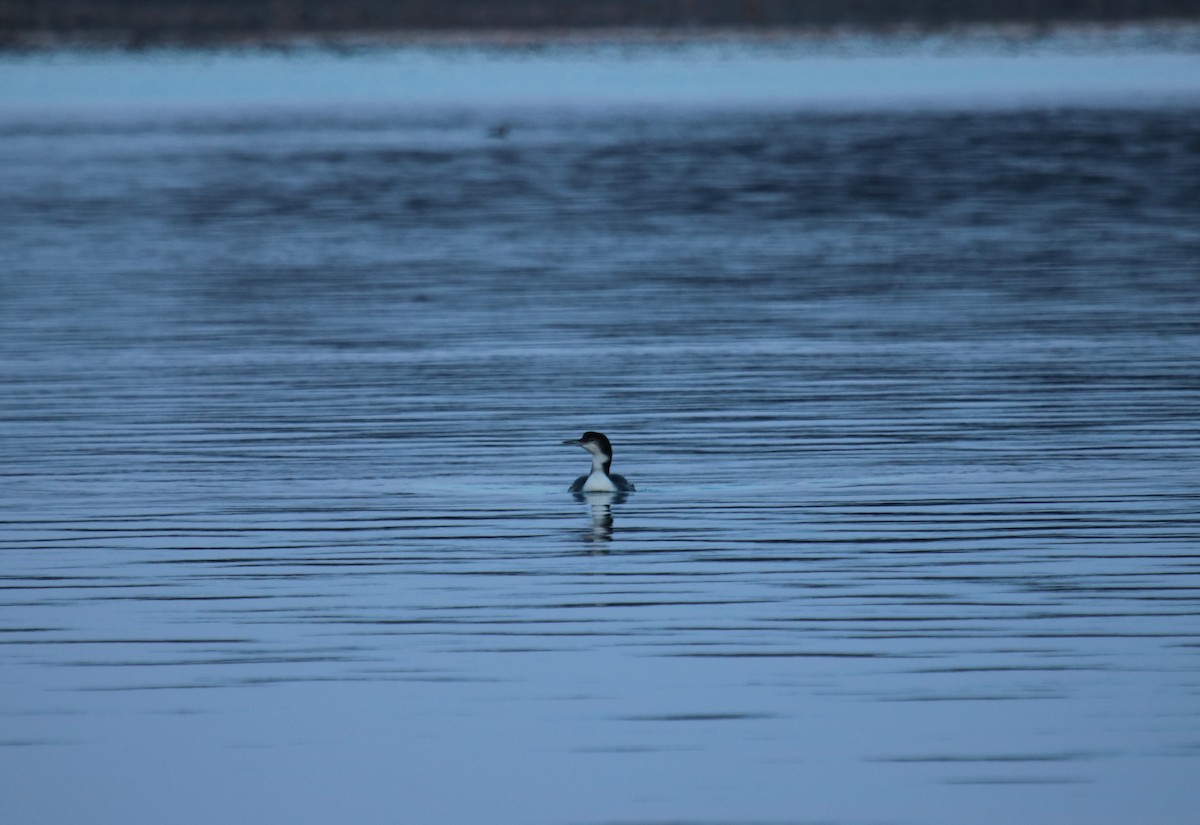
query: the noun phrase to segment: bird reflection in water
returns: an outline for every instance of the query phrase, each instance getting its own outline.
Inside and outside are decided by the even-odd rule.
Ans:
[[[574,492],[573,497],[576,501],[587,504],[590,511],[591,529],[583,533],[585,541],[592,545],[593,551],[600,552],[607,551],[607,545],[613,538],[614,528],[613,505],[624,503],[628,498],[628,492]]]

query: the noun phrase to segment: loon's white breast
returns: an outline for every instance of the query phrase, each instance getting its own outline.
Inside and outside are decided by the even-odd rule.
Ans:
[[[619,488],[610,476],[601,470],[593,470],[589,475],[584,478],[584,483],[581,489],[582,492],[617,492]]]

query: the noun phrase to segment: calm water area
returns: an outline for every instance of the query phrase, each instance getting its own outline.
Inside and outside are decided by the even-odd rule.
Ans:
[[[387,87],[334,107],[326,62],[344,74],[350,97],[378,78],[376,58],[254,54],[9,56],[0,61],[0,791],[6,823],[328,823],[1006,825],[1190,825],[1200,810],[1200,102],[1197,52],[1148,56],[1184,71],[1112,100],[1060,73],[1065,58],[1005,57],[1009,80],[975,79],[1005,105],[970,105],[971,85],[947,57],[860,58],[820,64],[910,89],[887,105],[834,94],[820,106],[763,89],[815,68],[769,50],[759,65],[678,53],[586,58],[605,100],[573,100],[560,55],[482,58],[452,49],[428,59],[461,82],[453,102],[389,100]],[[636,494],[577,500],[565,491],[588,457],[562,440],[605,431]],[[958,90],[951,106],[922,99],[931,70]],[[519,79],[506,100],[468,99],[472,76],[480,89]],[[1123,51],[1084,64],[1135,78]],[[90,90],[99,72],[116,92],[99,103]],[[613,106],[615,75],[639,105]],[[166,78],[191,78],[170,106]]]

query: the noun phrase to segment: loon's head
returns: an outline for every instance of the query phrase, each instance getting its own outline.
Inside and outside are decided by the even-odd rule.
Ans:
[[[606,473],[612,462],[613,450],[607,437],[601,433],[589,431],[584,433],[580,439],[563,441],[563,444],[581,447],[593,455],[595,461],[601,464]]]

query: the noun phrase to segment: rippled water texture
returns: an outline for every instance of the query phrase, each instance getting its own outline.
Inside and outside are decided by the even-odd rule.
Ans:
[[[975,112],[632,111],[315,109],[2,119],[0,127],[0,733],[0,792],[12,823],[954,823],[1190,824],[1200,808],[1200,322],[1200,110],[1193,107],[1065,108]],[[588,429],[608,432],[636,492],[623,501],[577,501],[564,491],[588,457],[559,443]]]

